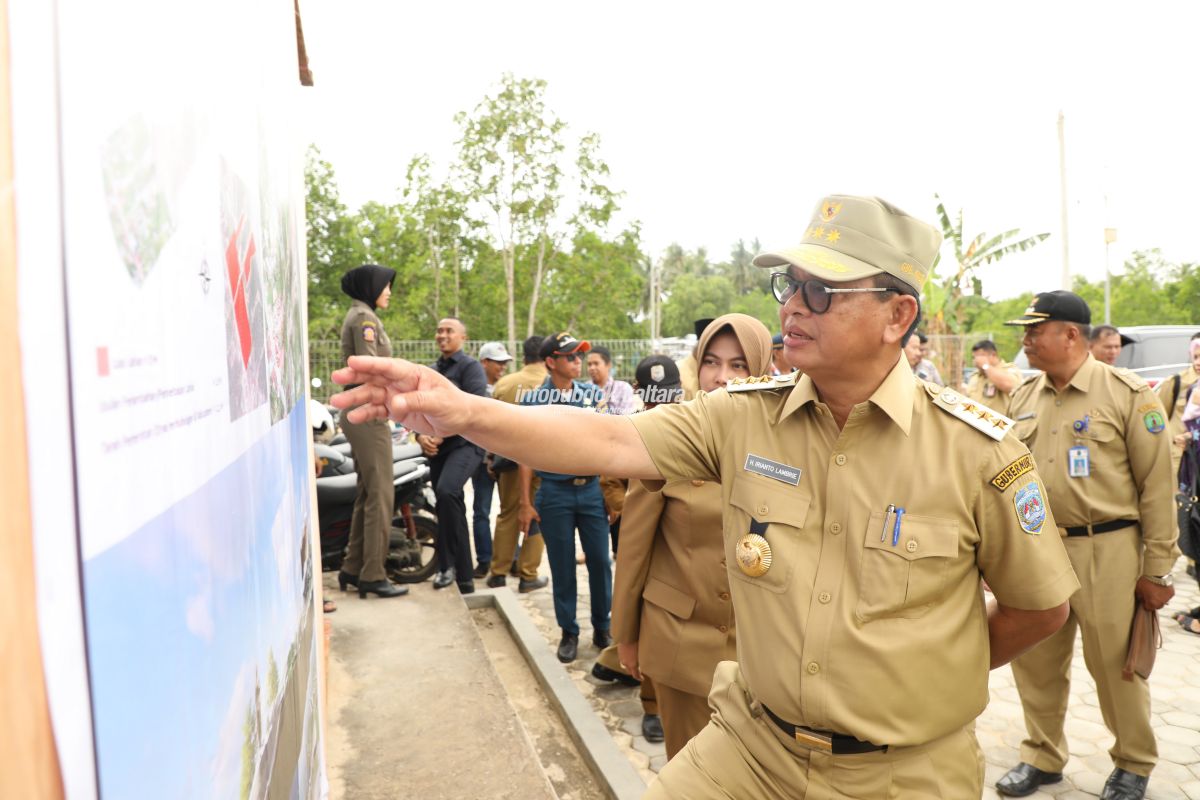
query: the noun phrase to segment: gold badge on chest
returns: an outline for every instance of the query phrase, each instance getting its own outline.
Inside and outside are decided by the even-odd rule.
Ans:
[[[752,519],[749,533],[744,534],[735,545],[735,555],[738,566],[744,574],[750,577],[760,577],[768,571],[772,562],[772,550],[764,535],[766,531],[767,525]]]

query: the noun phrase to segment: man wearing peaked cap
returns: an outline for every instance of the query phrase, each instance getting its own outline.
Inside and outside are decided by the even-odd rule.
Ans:
[[[1115,766],[1100,795],[1103,800],[1136,800],[1143,797],[1157,756],[1147,679],[1135,674],[1122,675],[1135,606],[1158,610],[1172,598],[1171,571],[1178,555],[1169,442],[1162,405],[1147,383],[1135,374],[1095,360],[1089,345],[1090,308],[1082,298],[1068,290],[1039,293],[1023,315],[1007,324],[1024,327],[1023,345],[1031,365],[1045,372],[1015,389],[1007,414],[1016,420],[1016,434],[1030,449],[1041,471],[1058,526],[1046,534],[1061,536],[1082,588],[1070,600],[1070,616],[1061,630],[1012,662],[1012,669],[1024,708],[1028,735],[1021,745],[1021,763],[1001,778],[995,788],[1006,796],[1026,796],[1043,784],[1059,782],[1068,757],[1064,725],[1069,693],[1069,672],[1077,629],[1081,632],[1086,665],[1095,682],[1102,716],[1116,740],[1110,752]]]
[[[971,723],[988,701],[988,673],[1058,629],[1067,615],[1067,599],[1078,587],[1045,501],[1041,481],[1025,447],[1009,434],[1011,421],[956,393],[916,381],[899,347],[919,320],[919,296],[941,244],[937,229],[876,198],[835,195],[821,200],[798,245],[758,255],[755,264],[778,270],[772,278],[787,362],[804,374],[750,382],[629,417],[578,414],[568,410],[492,409],[485,401],[463,396],[421,369],[396,361],[355,360],[334,379],[371,385],[336,396],[335,403],[371,402],[359,415],[384,415],[439,430],[454,430],[548,470],[626,475],[648,481],[719,481],[724,560],[737,620],[737,661],[718,664],[708,698],[714,718],[666,765],[647,793],[650,798],[979,798],[984,765]],[[654,586],[644,597],[687,616],[670,587]],[[985,605],[978,587],[985,578],[996,598]],[[937,464],[938,480],[911,464]],[[565,440],[589,442],[587,449],[562,447]]]

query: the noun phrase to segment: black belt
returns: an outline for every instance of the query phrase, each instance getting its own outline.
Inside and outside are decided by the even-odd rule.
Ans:
[[[1138,520],[1114,520],[1112,521],[1098,524],[1081,526],[1065,527],[1066,535],[1070,537],[1075,537],[1099,534],[1119,530],[1137,524]]]
[[[558,483],[568,484],[576,486],[583,486],[588,484],[597,479],[597,476],[566,476],[555,478],[550,478],[543,475],[543,480],[547,480]]]
[[[794,737],[797,742],[811,748],[838,755],[861,754],[888,750],[888,746],[865,742],[848,735],[814,730],[803,726],[797,726],[785,721],[764,705],[763,709],[774,723],[787,734]]]

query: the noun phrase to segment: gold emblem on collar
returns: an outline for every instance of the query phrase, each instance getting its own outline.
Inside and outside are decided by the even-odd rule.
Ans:
[[[760,534],[747,533],[740,538],[735,548],[735,556],[739,567],[744,574],[751,577],[759,577],[768,571],[772,562],[772,553],[769,543]]]

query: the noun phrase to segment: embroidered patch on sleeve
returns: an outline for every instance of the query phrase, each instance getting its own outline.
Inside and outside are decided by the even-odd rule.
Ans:
[[[1046,508],[1041,495],[1040,487],[1036,481],[1032,481],[1016,491],[1014,498],[1014,504],[1019,523],[1023,530],[1031,534],[1039,534],[1046,518]]]
[[[1155,434],[1159,433],[1165,429],[1165,421],[1162,413],[1157,410],[1153,410],[1144,415],[1143,420],[1146,427],[1149,432]]]
[[[1031,472],[1034,468],[1034,463],[1031,455],[1027,454],[1008,465],[989,481],[993,486],[1002,492],[1006,490],[1021,476]]]
[[[365,342],[374,342],[376,339],[376,334],[374,326],[372,323],[363,323],[362,328],[362,335]]]

